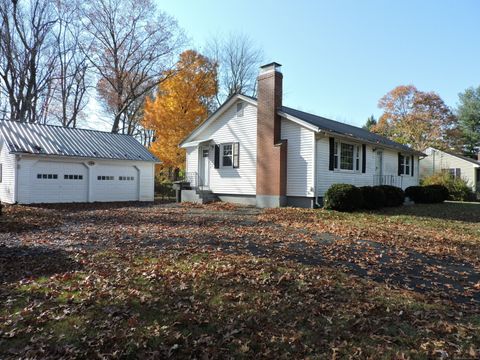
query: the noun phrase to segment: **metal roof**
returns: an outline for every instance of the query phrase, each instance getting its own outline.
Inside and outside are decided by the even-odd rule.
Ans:
[[[141,144],[133,136],[98,131],[56,126],[4,120],[0,122],[0,134],[3,137],[10,153],[75,157],[120,160],[132,160],[141,161],[158,162],[159,160],[154,156]]]

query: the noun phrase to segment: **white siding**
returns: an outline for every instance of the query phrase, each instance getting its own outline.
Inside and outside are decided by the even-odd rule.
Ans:
[[[39,188],[34,185],[39,169],[50,169],[58,171],[59,181],[65,174],[77,169],[85,168],[88,192],[86,197],[90,202],[101,201],[122,201],[131,200],[154,201],[154,163],[137,161],[93,160],[94,165],[88,165],[89,159],[41,158],[33,156],[24,156],[18,162],[18,202],[25,204],[36,202],[66,202],[83,201],[78,193],[72,196],[71,192],[78,189],[71,189],[66,183],[58,182],[61,186],[56,188],[51,186],[42,188],[44,193],[40,198],[38,194]],[[113,182],[107,181],[101,182],[97,180],[97,175],[105,175],[116,176]],[[118,180],[118,176],[134,176],[135,180],[131,183]]]
[[[0,201],[2,202],[11,204],[15,202],[15,174],[16,160],[15,155],[11,155],[0,137],[0,163],[2,166],[2,181],[0,184]]]
[[[338,183],[346,183],[358,186],[370,186],[374,185],[375,171],[375,153],[372,146],[367,144],[366,149],[366,172],[347,171],[339,170],[329,171],[329,138],[324,136],[317,139],[317,156],[316,160],[317,164],[317,181],[318,191],[317,195],[321,197],[331,185]],[[398,152],[388,149],[383,149],[383,175],[389,175],[398,176]],[[409,186],[418,185],[418,157],[415,155],[414,168],[414,176],[408,175],[402,175],[401,180],[403,190]],[[360,145],[362,144],[351,141],[345,140],[345,141]]]
[[[466,180],[468,184],[474,191],[478,191],[475,181],[475,174],[476,168],[480,166],[458,157],[436,149],[428,148],[425,152],[428,156],[420,161],[420,165],[421,177],[427,176],[446,169],[457,168],[461,168],[461,177]]]
[[[314,140],[315,142],[314,132],[289,120],[282,119],[281,128],[281,139],[288,139],[287,146],[287,196],[295,196],[314,197],[313,186],[313,178]]]
[[[235,142],[239,142],[240,146],[239,168],[214,168],[214,153],[213,149],[209,152],[210,164],[209,168],[210,188],[214,193],[223,194],[256,195],[256,168],[257,134],[256,107],[243,101],[244,107],[244,115],[238,118],[236,114],[236,103],[224,112],[215,122],[196,136],[190,141],[211,140],[216,144]],[[187,157],[186,172],[198,172],[198,153],[195,148],[187,148]]]

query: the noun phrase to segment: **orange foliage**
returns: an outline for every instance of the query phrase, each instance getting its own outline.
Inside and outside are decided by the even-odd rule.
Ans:
[[[166,80],[159,85],[157,93],[154,99],[147,98],[145,105],[144,117],[142,121],[143,126],[155,131],[155,139],[151,146],[151,150],[162,162],[162,168],[181,169],[185,167],[185,150],[178,147],[179,143],[208,116],[208,101],[217,94],[217,65],[209,59],[193,50],[187,50],[181,54],[174,70],[168,72]]]

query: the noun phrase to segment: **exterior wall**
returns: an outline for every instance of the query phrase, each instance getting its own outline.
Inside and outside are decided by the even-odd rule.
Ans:
[[[314,197],[314,192],[313,175],[314,147],[315,135],[313,131],[286,119],[282,119],[281,134],[281,138],[287,140],[287,196],[292,197]]]
[[[323,136],[317,139],[317,152],[316,160],[317,164],[316,168],[317,176],[317,196],[322,197],[331,185],[338,183],[346,183],[358,186],[370,186],[375,185],[374,181],[375,177],[375,153],[372,145],[366,145],[366,172],[362,173],[361,171],[329,170],[329,137]],[[418,156],[415,156],[414,165],[414,176],[408,175],[403,175],[398,178],[398,152],[390,149],[382,149],[383,153],[383,175],[394,175],[404,190],[407,186],[418,185]],[[356,143],[349,140],[344,141],[360,145],[362,143]]]
[[[16,159],[15,155],[11,155],[0,137],[0,164],[2,164],[2,181],[0,184],[0,201],[6,203],[12,204],[15,203],[16,172]]]
[[[428,156],[420,161],[420,176],[423,177],[431,175],[436,172],[452,168],[461,168],[461,177],[466,180],[469,186],[475,191],[480,191],[477,187],[475,175],[476,167],[480,167],[468,161],[453,155],[429,147],[425,152]]]
[[[248,103],[244,102],[244,107],[243,116],[237,118],[236,111],[236,102],[228,109],[213,123],[207,128],[196,136],[192,141],[206,140],[210,139],[216,144],[235,142],[239,142],[239,168],[214,168],[214,149],[210,145],[209,158],[210,189],[215,193],[219,194],[256,195],[256,170],[257,148],[257,112],[256,107]],[[198,172],[198,153],[195,148],[187,148],[187,155],[186,172]]]
[[[154,201],[154,163],[137,161],[119,161],[90,159],[96,164],[88,165],[89,159],[81,159],[29,156],[23,156],[18,161],[18,202],[24,204],[28,204],[35,201],[35,197],[32,191],[36,191],[32,185],[32,182],[37,172],[36,164],[40,161],[45,161],[55,163],[68,169],[70,165],[81,165],[86,171],[88,186],[86,201],[90,202],[101,201],[119,201],[128,200],[132,198],[127,199],[120,189],[112,185],[107,188],[102,189],[96,184],[98,175],[112,175],[116,176],[121,175],[129,176],[134,174],[136,181],[131,185],[136,187],[134,199],[142,201]],[[44,202],[70,202],[67,188],[62,194],[58,194],[58,187],[55,194],[51,194],[51,198],[56,200]]]

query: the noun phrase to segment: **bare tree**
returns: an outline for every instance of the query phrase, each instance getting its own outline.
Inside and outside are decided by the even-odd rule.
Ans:
[[[50,116],[55,119],[64,127],[76,127],[79,119],[83,116],[82,112],[87,104],[88,77],[89,63],[86,55],[89,51],[88,42],[82,37],[81,28],[81,24],[78,19],[79,11],[79,5],[77,1],[65,0],[57,1],[56,9],[58,20],[53,30],[54,34],[57,63],[54,75],[55,75],[53,103],[51,107]],[[83,48],[79,47],[82,42]]]
[[[53,94],[52,75],[56,65],[56,58],[52,43],[51,30],[57,20],[55,16],[51,2],[42,0],[0,0],[0,96],[6,98],[1,101],[8,104],[4,113],[5,117],[16,121],[45,122],[48,114],[48,109]]]
[[[93,53],[88,56],[99,77],[97,88],[106,107],[113,115],[112,132],[116,133],[120,131],[129,132],[132,126],[123,126],[122,122],[128,123],[132,119],[131,115],[136,113],[135,107],[143,103],[145,96],[163,80],[165,71],[173,65],[173,61],[176,50],[183,44],[184,38],[174,19],[157,10],[152,0],[98,0],[88,4],[85,9],[84,16],[84,29],[91,35],[93,44]]]
[[[263,59],[263,52],[248,35],[240,33],[232,33],[227,36],[214,38],[207,43],[206,50],[208,56],[216,61],[218,65],[219,83],[219,92],[217,96],[217,101],[220,105],[225,99],[234,94],[241,93],[246,95],[255,96],[256,90],[256,78],[258,73],[258,69]]]

